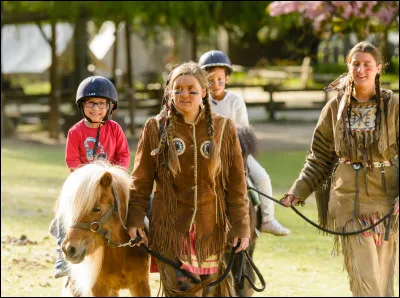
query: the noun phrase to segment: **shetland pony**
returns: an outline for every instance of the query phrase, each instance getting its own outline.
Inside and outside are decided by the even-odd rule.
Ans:
[[[118,166],[113,166],[105,162],[98,161],[81,167],[72,172],[65,181],[60,194],[57,216],[66,234],[61,246],[70,267],[70,275],[64,286],[63,296],[118,296],[120,289],[129,289],[133,296],[150,296],[149,275],[149,257],[146,251],[138,246],[131,247],[127,246],[115,247],[128,242],[130,238],[125,228],[127,217],[129,194],[130,177],[126,170]]]

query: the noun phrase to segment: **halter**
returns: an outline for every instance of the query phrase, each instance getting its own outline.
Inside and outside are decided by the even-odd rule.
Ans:
[[[90,223],[86,222],[77,222],[69,228],[80,228],[89,230],[102,236],[107,240],[107,244],[112,247],[131,246],[131,242],[133,239],[126,243],[121,243],[115,242],[111,240],[110,231],[104,230],[102,227],[109,219],[114,211],[118,212],[120,222],[124,230],[126,231],[128,230],[124,224],[121,217],[120,210],[120,204],[118,194],[113,186],[112,191],[114,199],[114,203],[104,215],[98,220]]]

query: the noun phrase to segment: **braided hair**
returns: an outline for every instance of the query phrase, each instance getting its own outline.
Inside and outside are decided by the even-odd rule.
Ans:
[[[172,99],[172,88],[175,81],[178,77],[185,75],[191,75],[196,78],[203,89],[207,89],[208,81],[206,72],[202,70],[198,64],[194,62],[188,62],[181,64],[172,69],[168,77],[164,91],[164,96],[161,109],[160,116],[161,133],[158,147],[152,151],[151,155],[156,155],[165,152],[167,157],[165,166],[167,166],[172,175],[175,177],[181,170],[177,151],[173,142],[173,138],[177,119],[182,116],[177,110]],[[210,141],[210,161],[211,173],[216,174],[220,168],[220,163],[219,152],[215,143],[214,136],[215,136],[214,127],[211,111],[209,95],[208,90],[205,97],[202,100],[202,104],[204,109],[207,126],[208,137]]]
[[[347,65],[350,65],[352,59],[355,54],[359,52],[363,53],[367,53],[371,55],[374,59],[377,65],[382,65],[382,70],[388,65],[384,63],[383,58],[381,53],[378,48],[366,41],[362,41],[357,44],[351,49],[346,58]],[[380,75],[381,74],[377,73],[375,79],[375,86],[377,106],[375,125],[377,132],[380,126],[381,116],[380,118],[381,112],[381,102],[380,79]],[[352,87],[349,96],[351,96],[354,87],[354,83],[352,83]]]

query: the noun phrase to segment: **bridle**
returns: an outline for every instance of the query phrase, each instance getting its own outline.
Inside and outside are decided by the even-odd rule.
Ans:
[[[77,222],[69,228],[79,228],[89,230],[92,232],[97,233],[104,237],[107,241],[106,244],[112,247],[121,247],[130,246],[130,247],[134,246],[134,239],[130,239],[127,243],[122,243],[116,242],[111,239],[110,231],[106,230],[102,228],[105,223],[109,220],[114,211],[118,212],[120,222],[124,230],[128,230],[124,224],[122,220],[120,212],[121,212],[120,204],[118,194],[114,187],[112,187],[112,191],[114,199],[114,204],[110,206],[108,210],[99,220],[91,222]]]

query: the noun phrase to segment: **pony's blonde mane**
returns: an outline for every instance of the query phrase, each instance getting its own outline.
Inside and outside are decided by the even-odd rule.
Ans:
[[[105,173],[108,172],[112,175],[112,185],[118,194],[124,196],[124,198],[119,198],[119,202],[125,201],[126,206],[125,210],[127,210],[129,199],[129,193],[130,177],[127,171],[122,167],[114,165],[104,161],[97,161],[83,166],[77,169],[69,175],[63,185],[60,196],[60,202],[57,215],[61,220],[65,229],[68,229],[84,215],[89,213],[93,208],[95,204],[99,201],[101,193],[100,180]],[[122,221],[126,222],[127,215],[126,212],[120,216],[122,216]]]

